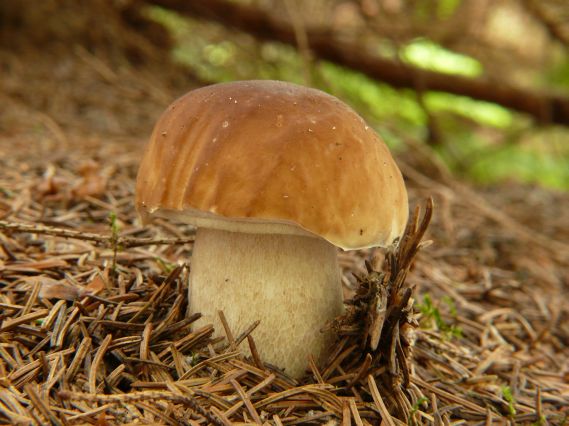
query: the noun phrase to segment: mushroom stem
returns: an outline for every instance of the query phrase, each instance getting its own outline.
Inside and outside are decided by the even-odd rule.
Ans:
[[[333,339],[332,332],[320,332],[325,323],[341,314],[343,308],[340,276],[335,247],[323,239],[295,235],[253,234],[198,228],[195,240],[191,263],[190,282],[190,311],[203,313],[201,324],[213,323],[219,336],[224,333],[217,312],[222,310],[235,337],[256,320],[262,321],[252,334],[262,360],[283,368],[293,377],[301,377],[307,365],[308,355],[312,354],[316,360],[322,360]]]

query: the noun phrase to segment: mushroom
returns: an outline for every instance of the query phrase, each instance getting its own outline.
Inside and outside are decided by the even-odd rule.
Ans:
[[[306,369],[308,354],[322,361],[333,340],[332,331],[320,332],[324,325],[343,312],[340,270],[337,262],[336,247],[347,250],[390,245],[402,234],[408,217],[408,201],[403,179],[387,147],[373,130],[349,107],[334,97],[317,90],[289,83],[267,80],[234,82],[212,85],[192,91],[174,102],[159,119],[143,157],[137,177],[136,206],[144,222],[156,216],[197,226],[191,262],[189,299],[191,312],[202,312],[201,324],[213,323],[218,333],[223,334],[218,312],[222,310],[233,333],[241,333],[256,320],[262,321],[253,335],[262,359],[283,368],[294,377],[300,377]]]

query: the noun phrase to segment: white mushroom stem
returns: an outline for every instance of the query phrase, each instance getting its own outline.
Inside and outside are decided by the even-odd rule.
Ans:
[[[295,235],[253,234],[199,228],[196,235],[191,264],[190,281],[190,311],[204,314],[199,324],[214,323],[217,335],[225,334],[217,313],[222,310],[235,337],[242,332],[256,320],[262,321],[252,334],[262,360],[283,368],[294,377],[302,376],[307,365],[309,353],[313,355],[317,361],[322,360],[333,341],[331,332],[320,332],[325,323],[341,314],[343,309],[340,276],[335,247],[323,239]]]

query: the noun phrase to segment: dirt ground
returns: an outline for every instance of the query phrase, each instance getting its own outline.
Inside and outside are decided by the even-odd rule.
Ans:
[[[134,181],[141,152],[155,120],[170,101],[196,84],[189,79],[173,86],[151,70],[110,64],[79,46],[55,62],[51,51],[17,55],[5,50],[1,52],[0,131],[0,221],[54,227],[82,233],[74,239],[0,228],[0,421],[15,424],[97,424],[141,423],[186,424],[268,421],[274,424],[338,423],[377,424],[380,416],[386,424],[566,424],[569,414],[569,201],[568,195],[512,183],[479,189],[440,174],[427,173],[429,158],[410,151],[398,157],[409,188],[412,206],[421,205],[432,195],[436,210],[425,239],[433,243],[421,250],[406,280],[415,289],[417,330],[410,367],[411,381],[408,389],[383,396],[383,408],[365,377],[382,371],[336,369],[323,378],[313,371],[302,384],[242,358],[236,348],[214,349],[207,340],[211,330],[189,331],[191,323],[184,319],[186,269],[174,267],[190,262],[191,244],[124,246],[115,253],[113,247],[87,238],[86,233],[110,236],[109,213],[115,212],[119,235],[124,238],[179,238],[191,236],[191,228],[160,221],[143,230],[133,207]],[[367,252],[340,253],[347,295],[353,293],[353,272],[366,274],[363,259],[374,254]],[[357,386],[346,384],[357,377]]]

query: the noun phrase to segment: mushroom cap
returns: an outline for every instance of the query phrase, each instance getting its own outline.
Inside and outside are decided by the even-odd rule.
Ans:
[[[408,200],[403,178],[386,145],[355,111],[336,98],[318,90],[280,81],[258,80],[217,84],[194,90],[174,102],[162,115],[155,127],[141,163],[136,183],[136,207],[144,222],[153,216],[175,218],[195,225],[238,232],[297,234],[318,236],[343,249],[353,249],[389,245],[403,233],[408,217]]]

